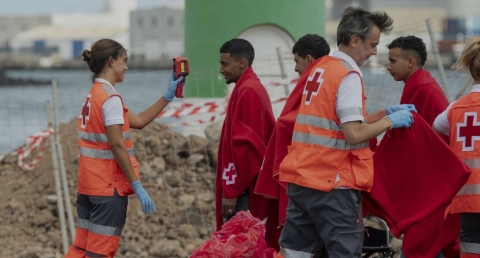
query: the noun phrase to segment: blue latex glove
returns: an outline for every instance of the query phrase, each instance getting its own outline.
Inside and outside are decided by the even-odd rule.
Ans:
[[[155,209],[154,205],[152,200],[141,184],[140,181],[137,181],[133,183],[130,183],[142,205],[142,211],[146,214],[151,214]]]
[[[404,104],[400,105],[396,105],[388,106],[385,108],[387,113],[387,115],[389,115],[399,110],[402,110],[413,111],[417,113],[417,111],[414,105],[412,104]]]
[[[399,127],[408,128],[414,122],[412,114],[411,115],[410,111],[404,110],[399,110],[387,116],[387,118],[391,121],[393,125],[392,128],[401,128]]]
[[[182,81],[184,77],[182,76],[180,77],[176,80],[174,80],[174,74],[172,71],[169,81],[169,85],[167,90],[163,95],[165,99],[169,102],[171,102],[175,96],[176,91],[177,87],[177,84]]]

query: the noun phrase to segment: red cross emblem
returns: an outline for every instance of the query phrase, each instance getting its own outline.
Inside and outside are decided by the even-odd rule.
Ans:
[[[91,103],[90,104],[91,94],[88,94],[84,101],[79,117],[82,121],[81,126],[82,128],[86,128],[86,120],[89,120],[90,109]]]
[[[224,180],[226,180],[226,185],[236,184],[235,183],[235,178],[237,177],[237,173],[236,173],[234,164],[233,163],[229,163],[228,166],[228,168],[224,168],[222,178]]]
[[[480,140],[480,122],[477,121],[477,112],[466,112],[463,123],[457,123],[457,141],[462,141],[462,151],[474,151],[474,144],[475,140]]]
[[[324,74],[324,70],[325,69],[317,68],[314,73],[310,76],[308,77],[303,94],[307,95],[306,96],[305,99],[305,104],[309,106],[312,97],[317,95],[322,83],[323,83],[323,79],[320,77]]]

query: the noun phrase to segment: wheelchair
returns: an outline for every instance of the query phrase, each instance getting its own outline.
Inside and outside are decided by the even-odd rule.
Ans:
[[[372,255],[376,254],[378,255],[373,257],[388,258],[393,258],[396,251],[391,247],[390,240],[390,231],[385,221],[379,218],[369,215],[364,220],[364,225],[365,229],[364,236],[364,240],[362,250],[362,258],[372,257]]]

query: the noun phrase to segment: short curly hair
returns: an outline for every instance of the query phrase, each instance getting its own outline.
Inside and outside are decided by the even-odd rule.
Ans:
[[[252,65],[254,60],[255,54],[254,48],[250,42],[244,39],[239,38],[235,38],[228,41],[223,44],[220,49],[220,53],[229,53],[232,58],[233,56],[237,62],[240,58],[244,58],[248,61],[248,65],[251,66]]]
[[[387,46],[388,49],[396,48],[400,48],[405,57],[409,54],[413,54],[415,59],[418,64],[424,65],[427,59],[427,55],[426,46],[422,39],[411,35],[403,37],[400,37],[394,40],[389,44]]]
[[[306,34],[298,40],[295,44],[292,49],[292,54],[296,54],[302,58],[305,59],[307,55],[309,55],[316,59],[324,56],[329,54],[330,48],[326,40],[322,37],[316,34]]]

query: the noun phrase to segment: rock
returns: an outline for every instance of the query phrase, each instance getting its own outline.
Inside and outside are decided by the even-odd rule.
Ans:
[[[46,209],[44,209],[40,211],[35,215],[34,225],[38,227],[46,225],[48,223],[52,223],[56,221],[58,219],[53,216],[52,212]]]
[[[205,156],[206,155],[198,154],[192,154],[187,160],[188,164],[193,165],[191,166],[196,166],[200,161],[204,160]]]
[[[36,198],[36,205],[39,210],[46,209],[47,207],[47,201],[46,196],[38,196],[40,197]]]
[[[165,182],[169,185],[173,187],[179,186],[182,181],[182,179],[179,173],[177,172],[167,171],[166,174]]]
[[[214,194],[210,191],[205,191],[200,193],[199,193],[197,198],[200,200],[201,200],[208,203],[208,202],[212,202],[214,199]]]
[[[178,236],[189,239],[193,239],[198,237],[198,233],[197,229],[193,226],[188,224],[182,224],[177,228]]]
[[[152,169],[156,171],[157,172],[164,172],[166,168],[166,164],[165,160],[161,157],[156,157],[151,161],[150,165],[151,164]]]
[[[206,136],[209,141],[214,143],[218,143],[220,139],[222,127],[223,127],[223,120],[210,124],[212,125],[207,126],[204,131]]]
[[[210,144],[208,148],[208,154],[210,162],[210,166],[214,167],[215,168],[217,163],[218,157],[218,144]]]
[[[174,166],[178,166],[180,162],[180,159],[176,153],[170,150],[165,157],[165,162],[166,160],[167,165]]]
[[[205,150],[209,142],[208,141],[208,140],[196,135],[190,135],[188,138],[189,146],[190,144],[190,149],[191,153],[195,154],[196,153],[201,154],[205,154]]]
[[[197,174],[191,171],[186,171],[185,174],[185,180],[189,182],[197,182]]]
[[[150,255],[154,257],[168,257],[175,256],[176,254],[176,249],[180,247],[180,242],[176,240],[159,239],[153,246],[149,251]]]
[[[186,194],[181,196],[180,197],[180,205],[182,205],[184,207],[188,207],[192,206],[192,205],[195,200],[196,199],[194,195]]]

